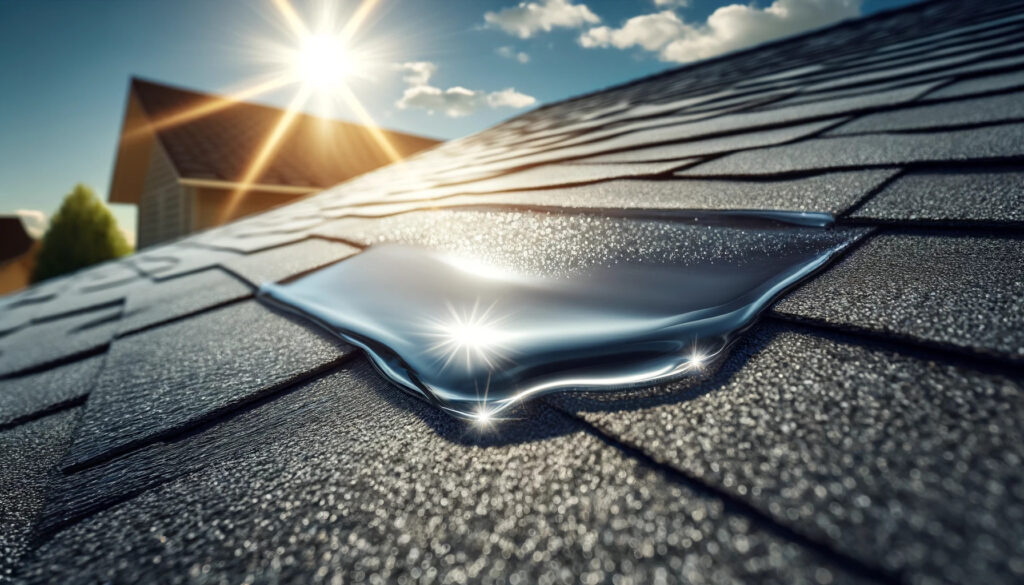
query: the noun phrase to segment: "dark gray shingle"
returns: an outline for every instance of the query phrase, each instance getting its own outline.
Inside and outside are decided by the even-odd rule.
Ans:
[[[690,262],[705,259],[739,264],[803,249],[825,250],[860,237],[866,232],[860,229],[840,228],[828,230],[773,226],[729,226],[713,229],[709,228],[710,216],[694,222],[610,217],[593,214],[570,214],[524,211],[463,211],[437,210],[408,213],[380,218],[347,218],[326,225],[320,230],[326,236],[340,236],[363,245],[394,243],[417,245],[449,252],[513,272],[561,277],[581,270],[621,263],[638,263],[685,267]]]
[[[67,461],[67,465],[81,465],[115,454],[203,420],[334,364],[352,349],[271,311],[254,301],[247,301],[206,313],[202,319],[188,319],[120,339],[112,344],[103,370],[86,405],[85,413]]]
[[[293,244],[229,259],[220,263],[223,267],[245,279],[256,287],[268,282],[276,282],[337,261],[360,251],[356,248],[340,243],[314,238]]]
[[[24,424],[13,429],[0,432],[0,453],[4,462],[0,465],[0,582],[9,583],[22,556],[29,552],[37,520],[43,508],[49,486],[56,475],[56,466],[70,441],[78,410],[70,410]]]
[[[688,157],[703,156],[784,143],[815,134],[842,121],[842,118],[833,119],[747,133],[649,147],[634,148],[627,151],[591,156],[579,160],[586,162],[633,162],[667,160],[674,160]]]
[[[1007,94],[905,108],[862,116],[826,133],[831,136],[891,131],[933,129],[955,126],[1019,120],[1024,119],[1024,93],[1018,92]]]
[[[1024,87],[1024,71],[1014,71],[1009,73],[992,75],[970,78],[956,82],[930,93],[927,99],[954,98],[983,93],[1000,91]]]
[[[521,205],[572,208],[716,210],[731,209],[814,211],[840,214],[898,172],[895,168],[877,170],[830,173],[793,179],[771,180],[708,180],[692,179],[649,181],[637,180],[609,182],[585,186],[492,194],[484,196],[459,196],[433,201],[438,207],[470,205]],[[417,203],[391,208],[396,210],[413,208]]]
[[[117,329],[118,336],[122,336],[163,323],[177,320],[192,314],[253,295],[254,289],[239,279],[219,269],[209,269],[180,277],[172,281],[149,283],[143,287],[137,287],[128,298]]]
[[[973,237],[967,234],[936,233],[931,235],[889,234],[873,237],[830,270],[797,290],[776,305],[775,313],[799,319],[825,323],[842,328],[865,330],[943,347],[998,356],[1018,362],[1024,360],[1024,262],[1024,241],[1019,238]]]
[[[992,168],[960,168],[943,171],[912,172],[898,178],[851,215],[855,218],[897,222],[902,221],[923,221],[946,222],[973,221],[1003,223],[1024,223],[1024,171],[1019,167],[996,167]]]
[[[5,377],[16,373],[48,366],[65,360],[72,359],[100,351],[113,337],[122,308],[119,304],[42,322],[34,323],[0,338],[0,377]]]
[[[819,172],[825,169],[835,169],[873,165],[896,165],[909,163],[1024,158],[1024,124],[1006,124],[970,129],[900,134],[878,134],[811,139],[785,145],[756,149],[728,155],[681,171],[685,175],[701,176],[724,175],[728,176],[773,174],[792,172]]]
[[[105,360],[104,354],[87,358],[26,375],[0,380],[0,428],[5,427],[30,418],[40,413],[82,400],[92,388],[93,383]]]

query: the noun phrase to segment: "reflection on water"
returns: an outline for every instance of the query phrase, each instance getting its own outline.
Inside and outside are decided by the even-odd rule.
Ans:
[[[701,237],[719,240],[733,252],[724,259],[696,253],[660,263],[622,262],[591,266],[565,274],[525,273],[426,248],[386,243],[285,285],[263,285],[261,299],[302,315],[366,350],[382,373],[406,390],[428,400],[454,416],[485,422],[503,417],[509,407],[529,398],[556,391],[620,389],[661,382],[696,372],[714,361],[779,293],[827,261],[854,237],[819,228],[795,227],[774,230],[770,235],[785,242],[767,254],[759,230],[702,226]],[[801,237],[786,238],[788,231]]]

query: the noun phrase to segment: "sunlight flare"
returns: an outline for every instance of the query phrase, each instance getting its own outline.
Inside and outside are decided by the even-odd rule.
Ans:
[[[282,65],[281,69],[271,77],[248,86],[221,99],[206,101],[196,106],[171,114],[127,133],[124,139],[129,140],[183,124],[218,112],[244,101],[289,86],[297,87],[284,113],[254,152],[222,213],[221,221],[231,220],[252,186],[267,167],[303,108],[315,93],[328,102],[338,102],[354,115],[373,141],[390,162],[398,162],[402,157],[346,82],[355,77],[361,77],[366,69],[365,57],[352,41],[380,0],[363,0],[342,25],[338,26],[330,5],[324,4],[325,11],[313,25],[306,23],[289,0],[271,0],[276,12],[294,39],[290,45],[266,44],[260,55]]]
[[[250,86],[216,99],[205,101],[199,105],[164,116],[146,125],[135,129],[125,134],[126,141],[133,139],[144,133],[153,132],[180,125],[205,116],[210,115],[244,101],[286,86],[292,83],[285,77],[275,77]]]
[[[430,323],[430,329],[427,335],[436,340],[429,349],[443,360],[443,367],[447,367],[458,358],[464,358],[466,369],[472,368],[475,363],[483,363],[492,368],[506,357],[508,334],[502,326],[503,317],[498,317],[494,315],[495,303],[482,310],[478,300],[469,310],[460,310],[451,305],[448,306],[449,314],[448,318]]]
[[[239,185],[231,194],[223,211],[222,222],[230,220],[251,186],[265,169],[272,156],[277,152],[277,148],[291,126],[300,109],[307,102],[312,90],[308,87],[304,87],[299,90],[262,144],[239,181]]]
[[[379,2],[379,0],[363,0],[363,1],[349,19],[341,31],[340,36],[346,42],[352,39],[370,14]]]
[[[285,23],[292,32],[300,39],[310,35],[310,31],[292,5],[289,0],[273,0],[273,4],[283,18]]]
[[[403,158],[398,151],[391,143],[372,117],[355,95],[347,86],[342,86],[338,88],[341,99],[356,116],[359,121],[366,129],[369,133],[371,137],[381,149],[392,163],[398,162]]]

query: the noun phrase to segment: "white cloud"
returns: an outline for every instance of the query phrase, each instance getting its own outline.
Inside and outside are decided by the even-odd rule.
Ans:
[[[684,22],[672,10],[631,18],[620,28],[615,29],[604,26],[590,29],[580,36],[579,42],[585,48],[612,47],[623,49],[635,47],[658,53],[662,60],[683,63],[707,58],[833,23],[859,14],[862,0],[775,0],[763,10],[752,5],[733,4],[716,9],[703,24],[695,25]]]
[[[483,108],[525,108],[537,102],[535,98],[510,88],[492,92],[468,89],[459,85],[445,89],[429,85],[428,81],[437,69],[435,64],[428,62],[412,62],[395,65],[395,69],[409,73],[402,78],[409,84],[402,96],[395,104],[399,109],[424,109],[431,113],[440,112],[451,117],[460,117],[470,115]]]
[[[487,25],[499,28],[509,34],[528,39],[539,31],[549,32],[555,28],[579,28],[589,24],[597,24],[601,20],[584,4],[573,4],[572,0],[540,0],[536,2],[521,2],[516,6],[503,9],[497,12],[488,12],[483,16]]]
[[[654,4],[659,7],[684,7],[689,5],[689,0],[654,0]]]
[[[512,88],[506,88],[506,89],[488,94],[487,99],[488,105],[493,108],[504,107],[517,108],[524,108],[534,104],[536,100],[535,98],[517,91]]]
[[[460,117],[474,113],[480,106],[480,97],[478,92],[457,86],[443,90],[439,88],[430,86],[417,86],[406,89],[402,97],[396,104],[400,109],[424,109],[431,112],[440,111],[451,117]]]
[[[423,109],[432,113],[441,112],[450,117],[460,117],[470,115],[485,107],[494,108],[508,107],[513,108],[523,108],[533,104],[537,101],[531,96],[518,92],[511,88],[495,92],[477,91],[458,86],[445,89],[429,86],[414,86],[406,89],[402,97],[396,104],[400,109]]]
[[[687,27],[672,10],[638,16],[628,19],[621,28],[615,29],[605,26],[593,28],[581,35],[579,41],[582,46],[587,48],[606,47],[611,46],[622,49],[638,46],[649,51],[658,51],[685,33]]]
[[[420,62],[412,62],[398,63],[394,65],[395,69],[407,73],[402,79],[411,86],[415,86],[426,85],[431,77],[436,71],[437,67],[434,63],[422,61]]]
[[[27,233],[32,237],[36,239],[41,238],[49,227],[49,218],[45,212],[38,210],[19,209],[14,211],[14,215],[18,216]]]
[[[497,54],[502,57],[516,60],[520,63],[524,64],[529,62],[530,58],[528,54],[524,52],[517,52],[512,46],[503,46],[496,49]]]

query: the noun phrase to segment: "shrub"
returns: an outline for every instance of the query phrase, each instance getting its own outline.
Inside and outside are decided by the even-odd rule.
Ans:
[[[109,209],[102,203],[88,187],[78,184],[64,199],[61,206],[52,219],[48,230],[44,235],[32,278],[34,282],[76,271],[82,268],[131,253],[132,249],[118,228],[116,221]]]

